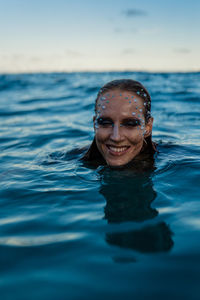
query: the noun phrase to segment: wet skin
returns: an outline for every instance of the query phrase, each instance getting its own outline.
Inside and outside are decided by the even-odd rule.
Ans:
[[[122,166],[128,163],[140,153],[144,142],[144,138],[150,135],[152,131],[153,118],[150,118],[147,124],[145,124],[145,120],[144,113],[145,109],[144,104],[144,100],[134,93],[117,90],[113,90],[105,94],[101,95],[97,102],[97,114],[93,117],[96,143],[99,150],[108,165],[113,166]]]

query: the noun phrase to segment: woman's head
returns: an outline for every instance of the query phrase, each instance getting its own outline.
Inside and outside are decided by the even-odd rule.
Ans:
[[[95,138],[96,145],[98,150],[108,165],[113,166],[122,166],[128,163],[140,153],[147,143],[147,139],[151,138],[153,119],[151,116],[151,99],[149,94],[143,85],[136,81],[125,79],[120,80],[115,80],[108,83],[101,88],[97,96],[95,106],[95,115],[93,119],[94,122]]]

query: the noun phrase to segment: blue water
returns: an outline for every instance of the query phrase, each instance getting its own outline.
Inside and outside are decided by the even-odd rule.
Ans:
[[[199,197],[200,173],[200,73],[170,73],[164,74],[123,72],[121,73],[86,73],[34,74],[0,75],[0,185],[0,299],[25,300],[40,299],[200,299],[200,201]],[[159,154],[155,156],[155,169],[150,171],[112,170],[102,165],[97,168],[87,166],[80,161],[82,147],[88,146],[93,137],[92,120],[95,96],[99,88],[106,82],[118,78],[130,78],[141,81],[148,89],[152,97],[152,113],[154,117],[153,139],[158,143]]]

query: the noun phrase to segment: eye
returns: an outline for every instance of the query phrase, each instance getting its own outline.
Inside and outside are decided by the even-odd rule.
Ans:
[[[108,127],[113,126],[113,124],[112,120],[104,118],[98,118],[97,120],[97,124],[103,127]]]
[[[122,124],[122,126],[129,127],[127,128],[132,128],[140,125],[140,121],[136,119],[127,119],[129,120],[124,120]]]

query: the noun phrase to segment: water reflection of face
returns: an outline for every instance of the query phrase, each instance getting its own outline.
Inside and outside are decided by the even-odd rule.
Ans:
[[[150,176],[148,176],[148,173],[142,174],[137,174],[132,170],[111,170],[113,171],[107,170],[107,172],[104,172],[100,193],[106,198],[106,205],[104,210],[105,214],[105,217],[108,221],[108,223],[117,223],[121,222],[134,221],[139,222],[156,217],[158,213],[156,209],[152,208],[151,205],[156,196],[156,193],[153,188],[153,184]]]
[[[121,166],[128,163],[139,154],[143,146],[144,138],[151,134],[152,130],[153,119],[151,118],[145,123],[145,107],[143,99],[134,93],[127,91],[114,90],[109,93],[101,95],[98,100],[96,109],[97,113],[94,119],[95,138],[98,149],[109,166]]]
[[[108,223],[113,223],[130,222],[126,224],[131,224],[131,228],[129,227],[124,231],[108,233],[106,236],[106,241],[110,244],[139,251],[140,252],[157,252],[170,250],[173,245],[171,237],[172,234],[168,226],[163,222],[149,221],[148,225],[143,224],[144,221],[153,219],[158,215],[158,211],[150,206],[156,197],[156,193],[153,188],[153,184],[149,173],[141,174],[133,174],[132,170],[117,171],[109,170],[102,175],[102,184],[100,192],[106,199],[106,205],[104,209],[105,213],[105,219],[107,219]]]

